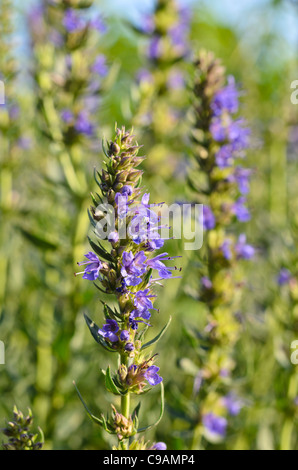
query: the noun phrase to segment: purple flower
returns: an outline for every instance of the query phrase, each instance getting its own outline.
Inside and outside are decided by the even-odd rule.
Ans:
[[[214,140],[217,142],[224,142],[226,139],[226,129],[224,125],[223,124],[221,117],[215,117],[214,119],[213,117],[210,127],[210,131]]]
[[[86,25],[85,21],[84,21],[79,17],[77,15],[73,9],[67,9],[65,12],[63,20],[63,25],[68,32],[70,33],[82,30]]]
[[[129,317],[129,323],[131,327],[133,330],[137,330],[138,328],[138,324],[139,322],[135,320],[134,313],[136,311],[131,312],[131,313]]]
[[[92,252],[88,252],[85,256],[89,261],[79,262],[78,264],[79,266],[86,265],[85,271],[80,273],[76,273],[76,275],[84,273],[83,275],[83,279],[87,279],[93,281],[94,281],[98,278],[100,269],[102,268],[102,263],[97,256],[97,255]]]
[[[106,76],[108,72],[108,68],[106,64],[106,58],[104,54],[101,54],[97,56],[91,70],[95,73],[102,77],[104,77]]]
[[[251,218],[250,213],[246,206],[244,204],[246,203],[246,199],[244,197],[240,197],[233,206],[233,211],[237,218],[239,222],[248,222],[250,219]]]
[[[29,150],[32,146],[32,139],[30,137],[22,136],[18,139],[17,143],[18,147],[24,150]]]
[[[233,121],[227,126],[227,130],[228,138],[231,143],[232,144],[235,151],[239,151],[245,149],[249,146],[250,129],[243,127],[243,125],[244,121],[241,119],[237,119],[239,120]]]
[[[124,218],[126,215],[128,211],[128,192],[117,192],[115,196],[115,203],[117,204],[118,214],[119,218]]]
[[[60,116],[61,114],[61,119],[68,125],[72,123],[74,119],[74,116],[71,110],[67,109],[63,109],[65,110],[62,110]]]
[[[134,346],[133,343],[129,342],[125,345],[125,348],[124,346],[125,351],[130,352],[134,350]]]
[[[138,70],[136,77],[137,81],[139,84],[142,83],[152,84],[153,83],[153,79],[152,75],[150,71],[144,68],[142,68]]]
[[[139,309],[135,309],[131,312],[130,317],[130,321],[133,322],[140,323],[138,322],[146,323],[138,319],[142,318],[144,320],[149,320],[151,316],[151,314],[149,310],[145,309],[137,310]],[[138,327],[134,328],[137,329],[137,328]]]
[[[160,234],[156,234],[156,237],[158,238],[148,240],[146,243],[146,251],[154,251],[159,249],[163,247],[164,243],[164,239],[163,239],[158,235]]]
[[[201,283],[202,287],[209,290],[210,289],[212,289],[213,285],[211,281],[208,277],[204,276],[201,279]]]
[[[141,290],[136,293],[134,299],[134,305],[139,312],[148,311],[146,310],[153,309],[153,304],[151,300],[150,299],[157,296],[155,296],[151,294],[149,289],[144,289],[146,290]],[[143,315],[138,315],[141,316]]]
[[[140,28],[143,33],[147,34],[151,34],[153,33],[155,28],[154,21],[151,15],[144,15],[141,22]]]
[[[203,383],[203,376],[202,371],[199,371],[196,376],[194,380],[193,388],[193,392],[195,396],[198,394],[200,390]]]
[[[187,43],[188,25],[182,22],[177,23],[177,24],[170,28],[169,32],[169,36],[171,39],[173,45],[179,48],[183,49],[184,53],[187,47]]]
[[[94,131],[94,127],[90,120],[89,115],[86,111],[82,111],[78,114],[75,126],[76,131],[80,134],[87,135],[85,136],[90,137],[92,136]]]
[[[142,282],[141,276],[146,272],[146,267],[145,263],[147,259],[143,251],[141,251],[134,256],[132,252],[123,252],[122,261],[121,273],[124,278],[125,284],[128,286],[136,286]]]
[[[172,70],[168,78],[167,83],[168,87],[173,90],[177,90],[182,89],[185,85],[185,81],[184,76],[182,72],[178,70]]]
[[[20,112],[20,107],[18,105],[14,104],[9,108],[9,116],[11,120],[17,120],[19,118]]]
[[[221,369],[220,370],[220,375],[222,378],[226,378],[230,377],[230,371],[228,369],[224,368],[223,368]]]
[[[216,223],[216,220],[214,215],[212,211],[209,207],[204,205],[203,208],[203,228],[206,230],[211,230],[215,227]]]
[[[120,334],[120,340],[123,341],[128,341],[129,337],[130,336],[129,331],[125,330],[122,330]]]
[[[206,414],[203,417],[203,424],[206,430],[210,432],[213,435],[221,437],[224,437],[226,432],[227,424],[227,420],[223,417],[214,414],[214,413],[211,412]]]
[[[281,269],[279,272],[277,279],[278,284],[281,286],[288,284],[292,277],[292,276],[291,272],[287,269],[285,268],[281,268]]]
[[[228,411],[231,416],[237,416],[240,412],[243,406],[243,401],[233,394],[231,393],[224,397],[223,400],[224,404]]]
[[[148,55],[149,59],[154,60],[159,58],[162,54],[162,47],[161,38],[158,36],[153,36],[149,44],[148,53]]]
[[[152,365],[144,372],[144,377],[149,383],[149,384],[154,386],[160,383],[164,379],[158,375],[159,367]]]
[[[232,241],[230,239],[226,239],[223,243],[221,247],[221,250],[225,259],[230,260],[231,260],[232,256],[231,247]]]
[[[124,185],[121,189],[121,193],[124,195],[131,196],[133,192],[133,191],[132,187],[128,185]]]
[[[240,193],[245,194],[249,193],[249,182],[252,172],[252,170],[247,168],[243,168],[238,166],[237,168],[236,166],[234,173],[227,179],[231,182],[236,182],[238,186]]]
[[[215,116],[219,116],[225,111],[233,114],[238,112],[239,104],[239,93],[235,84],[235,80],[232,76],[228,78],[228,85],[220,90],[216,93],[211,106],[213,112]]]
[[[91,20],[89,24],[90,24],[91,28],[92,28],[100,32],[100,33],[104,33],[107,31],[107,27],[105,23],[101,17],[99,16],[96,18]]]
[[[114,232],[110,232],[108,236],[108,241],[113,244],[114,243],[118,243],[119,239],[119,235],[117,231],[112,231]]]
[[[235,251],[237,255],[238,259],[239,258],[248,260],[254,257],[255,251],[254,247],[246,243],[246,236],[245,234],[241,234],[238,239],[238,241],[236,245],[235,246]]]
[[[164,279],[172,277],[171,276],[171,270],[176,269],[174,268],[170,268],[165,266],[163,262],[160,260],[170,260],[176,258],[176,256],[174,257],[170,257],[167,253],[163,253],[151,259],[147,260],[146,264],[152,269],[156,269],[157,270],[160,277],[160,278]]]
[[[156,233],[160,219],[157,214],[150,209],[151,205],[150,206],[149,201],[150,193],[145,193],[142,198],[141,203],[130,211],[134,216],[131,221],[129,225],[128,232],[134,241],[138,244],[151,238],[156,238]]]
[[[223,120],[221,116],[215,116],[212,120],[210,127],[210,131],[214,140],[218,142],[225,142],[230,143],[231,147],[233,151],[240,151],[246,149],[249,145],[250,129],[243,126],[244,121],[240,119],[234,121],[229,117],[227,117]]]
[[[119,339],[117,335],[115,334],[119,331],[119,327],[116,321],[112,319],[107,319],[106,322],[107,323],[103,325],[103,328],[98,330],[98,333],[104,337],[106,339],[107,339],[112,342],[117,342]]]
[[[231,167],[234,161],[233,150],[232,145],[228,144],[227,144],[220,147],[215,156],[218,167],[222,169],[225,168]]]
[[[163,442],[158,442],[154,444],[153,444],[151,448],[149,449],[152,450],[159,450],[164,451],[162,450],[167,450],[167,447],[165,443]]]

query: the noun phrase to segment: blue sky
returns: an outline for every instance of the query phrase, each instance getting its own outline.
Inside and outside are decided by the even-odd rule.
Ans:
[[[271,29],[278,31],[282,39],[288,43],[289,51],[293,48],[294,54],[298,45],[298,30],[297,26],[298,12],[298,8],[291,5],[290,0],[283,0],[283,5],[276,11],[267,7],[271,0],[243,0],[239,1],[231,0],[179,0],[184,5],[191,5],[199,7],[206,6],[222,23],[233,26],[239,33],[245,32],[245,40],[249,41],[254,40],[254,36],[262,34],[262,23],[267,32]],[[117,15],[131,18],[137,20],[142,12],[149,12],[155,0],[95,0],[96,3],[103,6],[103,10],[108,14],[118,13]],[[30,6],[39,0],[14,0],[16,7],[19,12],[17,23],[17,40],[20,49],[24,43],[25,23],[25,12],[29,10]]]

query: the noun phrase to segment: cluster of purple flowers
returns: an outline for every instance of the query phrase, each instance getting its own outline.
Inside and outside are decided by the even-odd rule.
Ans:
[[[205,243],[206,249],[201,259],[202,267],[198,297],[205,304],[207,312],[207,323],[203,333],[205,354],[200,354],[201,363],[194,382],[194,393],[200,396],[200,422],[198,426],[202,426],[206,438],[215,443],[226,436],[229,416],[236,416],[243,406],[243,401],[234,394],[232,378],[234,347],[240,335],[241,327],[238,317],[239,304],[235,297],[235,290],[240,290],[242,286],[234,272],[239,260],[251,260],[255,254],[255,248],[249,244],[245,233],[236,234],[234,230],[234,222],[244,223],[249,221],[251,216],[246,204],[246,200],[250,187],[251,170],[239,164],[245,158],[245,152],[250,144],[250,131],[245,125],[244,120],[238,117],[240,106],[239,98],[240,94],[233,77],[226,78],[225,70],[213,54],[203,51],[198,57],[194,90],[194,106],[195,128],[192,136],[195,143],[194,152],[198,167],[198,171],[204,190],[197,190],[200,202],[204,203],[201,223],[205,232]],[[212,403],[208,398],[210,392],[212,396]]]
[[[189,44],[189,36],[191,17],[191,11],[189,7],[180,5],[174,0],[170,0],[167,4],[157,1],[155,10],[153,14],[144,16],[142,20],[141,31],[145,34],[149,36],[149,42],[147,48],[147,56],[149,60],[154,63],[162,61],[166,63],[169,61],[169,68],[165,84],[169,90],[175,90],[182,89],[185,85],[185,78],[183,73],[178,66],[173,66],[173,57],[176,64],[178,60],[185,58],[188,54],[190,49]],[[137,83],[154,84],[154,77],[150,70],[143,68],[137,72]],[[162,19],[168,17],[174,18],[172,23],[161,28],[158,25]]]
[[[56,61],[53,67],[59,63],[59,72],[52,76],[62,76],[54,86],[62,87],[61,100],[59,91],[55,88],[53,95],[55,99],[55,107],[60,116],[65,142],[70,145],[80,138],[84,137],[90,140],[96,138],[94,119],[98,111],[103,80],[108,75],[108,67],[105,55],[97,53],[93,46],[93,35],[105,34],[107,28],[103,20],[100,16],[89,20],[82,9],[70,7],[66,9],[61,5],[47,0],[34,7],[29,15],[29,21],[34,49],[42,48],[45,42],[55,49],[55,57],[61,55],[61,59]],[[78,54],[82,54],[82,66],[79,72],[77,66]],[[75,90],[75,100],[71,99],[71,90]],[[74,50],[76,55],[76,61],[74,61]],[[60,67],[64,62],[64,70]]]
[[[282,267],[280,270],[277,277],[277,282],[279,286],[283,286],[284,285],[289,284],[289,283],[293,277],[292,273],[286,268]]]
[[[239,110],[239,97],[240,93],[235,83],[234,77],[229,77],[227,85],[217,91],[214,95],[211,104],[212,117],[210,127],[210,132],[216,144],[215,160],[214,169],[223,170],[222,180],[229,184],[236,186],[238,191],[238,198],[233,202],[223,206],[224,211],[229,211],[231,215],[235,216],[238,221],[244,223],[249,221],[251,217],[250,212],[246,205],[247,200],[246,197],[249,192],[252,170],[241,166],[236,163],[240,156],[242,159],[245,155],[244,151],[249,147],[250,141],[250,129],[244,126],[244,120],[233,117]],[[254,256],[255,252],[254,248],[246,242],[246,238],[245,234],[241,234],[234,248],[234,251],[237,259],[250,259]],[[203,226],[205,230],[211,230],[216,227],[217,219],[209,205],[203,207]],[[224,258],[231,260],[233,256],[232,251],[232,240],[228,238],[223,243],[221,248]]]
[[[152,35],[149,44],[147,53],[150,60],[157,60],[167,52],[167,48],[170,47],[176,57],[185,57],[189,52],[189,43],[188,38],[190,26],[191,12],[189,8],[185,6],[181,6],[172,1],[166,6],[176,12],[176,21],[173,22],[168,29],[166,36],[162,35],[158,28],[155,28],[154,23],[151,18],[146,17],[143,24],[143,31]]]
[[[172,274],[178,268],[166,266],[165,262],[172,260],[178,256],[170,256],[165,252],[154,256],[155,251],[163,247],[165,239],[161,238],[159,230],[162,226],[160,222],[161,217],[152,209],[163,204],[149,204],[150,194],[141,192],[136,186],[142,172],[134,169],[145,157],[135,157],[139,146],[132,146],[132,134],[117,130],[117,141],[110,143],[110,165],[108,171],[103,170],[101,189],[104,196],[108,196],[112,193],[109,184],[118,189],[113,194],[111,200],[115,214],[115,227],[107,234],[107,238],[111,245],[110,264],[100,258],[97,253],[90,251],[85,255],[86,261],[77,264],[86,268],[81,273],[84,279],[92,281],[100,281],[107,291],[116,295],[118,300],[120,310],[116,316],[110,313],[107,317],[103,327],[98,329],[98,333],[107,344],[122,355],[127,355],[133,360],[122,379],[126,386],[143,388],[145,379],[151,385],[156,385],[163,380],[158,374],[159,368],[153,364],[152,358],[144,362],[143,357],[140,353],[140,345],[138,340],[137,330],[142,323],[150,327],[149,321],[153,310],[157,310],[153,306],[156,295],[153,290],[162,280],[177,277]],[[124,223],[125,229],[125,236],[120,238],[120,231]],[[153,276],[153,271],[157,271],[157,276]],[[110,178],[106,177],[110,171]]]
[[[74,33],[90,27],[100,32],[101,33],[105,33],[107,28],[106,25],[100,16],[96,17],[91,20],[86,19],[79,15],[76,10],[72,8],[68,8],[65,12],[63,18],[63,25],[65,29],[68,33]]]

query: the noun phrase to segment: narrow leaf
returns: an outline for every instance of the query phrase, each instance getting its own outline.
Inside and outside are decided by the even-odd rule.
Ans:
[[[95,243],[88,237],[88,238],[90,245],[97,255],[98,255],[108,261],[113,261],[113,260],[110,254],[101,247],[99,246]]]
[[[171,322],[172,318],[173,317],[170,317],[166,325],[165,325],[157,336],[148,342],[143,345],[141,349],[142,350],[143,350],[149,347],[157,342],[162,337],[169,326]]]
[[[158,425],[162,418],[163,417],[165,404],[164,397],[164,389],[163,382],[160,383],[161,391],[161,403],[160,414],[158,420],[154,423],[150,425],[138,429],[137,432],[143,432],[154,427]]]
[[[76,385],[75,381],[73,381],[73,383],[74,385],[79,398],[81,401],[87,413],[92,420],[97,424],[101,426],[103,426],[103,421],[99,418],[98,418],[90,412],[90,411],[82,397],[82,396],[79,391]]]
[[[121,395],[121,393],[120,391],[113,380],[111,375],[110,366],[107,367],[105,378],[105,383],[107,390],[116,395]]]
[[[98,332],[99,328],[85,313],[84,316],[84,317],[91,334],[97,343],[101,345],[105,349],[110,352],[116,352],[115,350],[111,348],[108,344],[102,337]]]

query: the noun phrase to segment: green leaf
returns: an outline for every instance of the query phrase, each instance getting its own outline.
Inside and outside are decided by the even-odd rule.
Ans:
[[[53,242],[45,238],[41,235],[36,233],[31,232],[19,226],[17,227],[20,232],[21,232],[23,236],[35,246],[44,250],[57,250],[58,246],[58,243]]]
[[[113,294],[111,292],[107,292],[101,288],[94,282],[95,283],[93,283],[96,288],[101,292],[105,294]]]
[[[99,344],[105,349],[110,352],[117,352],[117,351],[111,348],[108,344],[98,332],[99,328],[85,313],[84,316],[84,317],[91,334],[97,343]]]
[[[122,394],[116,385],[111,375],[110,366],[108,366],[105,376],[105,385],[107,389],[107,390],[116,395],[122,395]]]
[[[104,259],[111,262],[113,261],[113,259],[109,253],[105,250],[104,249],[100,244],[98,245],[95,243],[88,237],[88,238],[90,245],[97,255],[98,255]]]
[[[110,308],[106,302],[101,301],[104,307],[104,312],[105,318],[109,318],[114,320],[117,319],[123,322],[123,316],[120,315],[120,313],[116,311],[116,308],[114,311]]]
[[[160,383],[161,393],[161,403],[160,414],[158,420],[154,423],[150,425],[144,427],[137,430],[138,434],[140,432],[148,431],[147,430],[152,428],[158,425],[162,418],[164,413],[165,402],[164,397],[164,389],[163,382]]]
[[[140,410],[141,406],[141,402],[139,400],[139,402],[133,411],[131,417],[132,420],[134,421],[138,420]]]
[[[148,342],[144,344],[141,348],[141,350],[143,350],[149,347],[157,342],[162,337],[169,326],[171,322],[172,318],[171,315],[167,323],[162,329],[158,335]]]
[[[96,167],[94,167],[94,178],[96,183],[100,188],[101,182],[98,180],[97,175],[98,175],[100,179],[101,177],[99,173],[96,169]]]
[[[77,387],[75,382],[73,380],[73,383],[76,389],[77,394],[81,401],[90,418],[97,424],[101,426],[103,426],[104,423],[103,422],[100,418],[98,418],[90,412],[90,411],[82,397],[82,396],[79,391]]]
[[[96,222],[93,217],[89,209],[87,209],[88,216],[91,223],[94,228],[96,227]]]
[[[106,157],[110,159],[110,157],[107,152],[104,141],[104,138],[102,138],[102,149]]]

